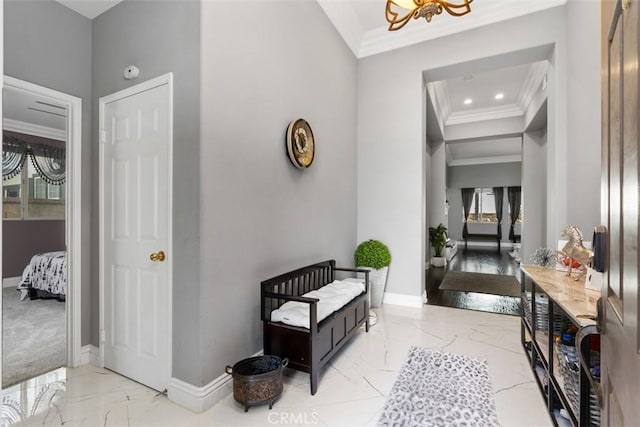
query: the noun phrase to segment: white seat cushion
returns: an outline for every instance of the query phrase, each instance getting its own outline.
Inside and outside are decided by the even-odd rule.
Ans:
[[[317,290],[311,291],[301,296],[318,299],[317,310],[318,323],[334,312],[339,310],[357,296],[364,292],[364,280],[350,278],[339,281],[337,280]],[[310,325],[309,314],[309,309],[310,305],[305,303],[291,301],[284,304],[278,309],[271,312],[271,321],[284,323],[288,325],[303,327],[309,329]]]

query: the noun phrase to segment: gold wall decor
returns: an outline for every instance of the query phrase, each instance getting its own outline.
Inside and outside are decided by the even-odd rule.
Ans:
[[[288,156],[293,165],[298,168],[303,169],[308,168],[312,163],[314,159],[315,146],[315,142],[312,130],[308,122],[303,119],[298,119],[293,121],[288,125],[286,137],[286,144]]]

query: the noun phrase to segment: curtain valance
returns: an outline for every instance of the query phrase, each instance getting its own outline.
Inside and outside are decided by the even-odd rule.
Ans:
[[[64,184],[66,177],[66,153],[64,148],[59,148],[44,144],[30,144],[18,138],[8,135],[3,135],[3,159],[2,163],[3,181],[14,177],[20,173],[28,156],[39,176],[46,182],[53,185],[59,185]]]

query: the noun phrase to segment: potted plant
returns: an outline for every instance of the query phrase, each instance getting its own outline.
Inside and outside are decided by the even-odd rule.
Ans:
[[[447,233],[447,227],[441,223],[436,227],[429,227],[429,235],[430,243],[434,250],[434,257],[431,258],[431,265],[438,267],[442,267],[446,264],[446,260],[444,252],[448,238]]]
[[[354,253],[355,266],[370,269],[369,275],[371,290],[371,296],[370,303],[371,307],[381,307],[383,299],[389,265],[391,261],[391,256],[388,247],[383,243],[377,240],[368,240],[359,244]]]

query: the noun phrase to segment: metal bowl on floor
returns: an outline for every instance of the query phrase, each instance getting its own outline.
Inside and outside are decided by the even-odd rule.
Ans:
[[[226,373],[233,376],[233,394],[236,401],[244,406],[244,411],[247,412],[249,407],[268,402],[271,410],[274,402],[283,390],[283,377],[282,373],[283,369],[288,363],[288,359],[282,359],[276,356],[264,355],[241,360],[232,367],[227,365],[226,369]]]

